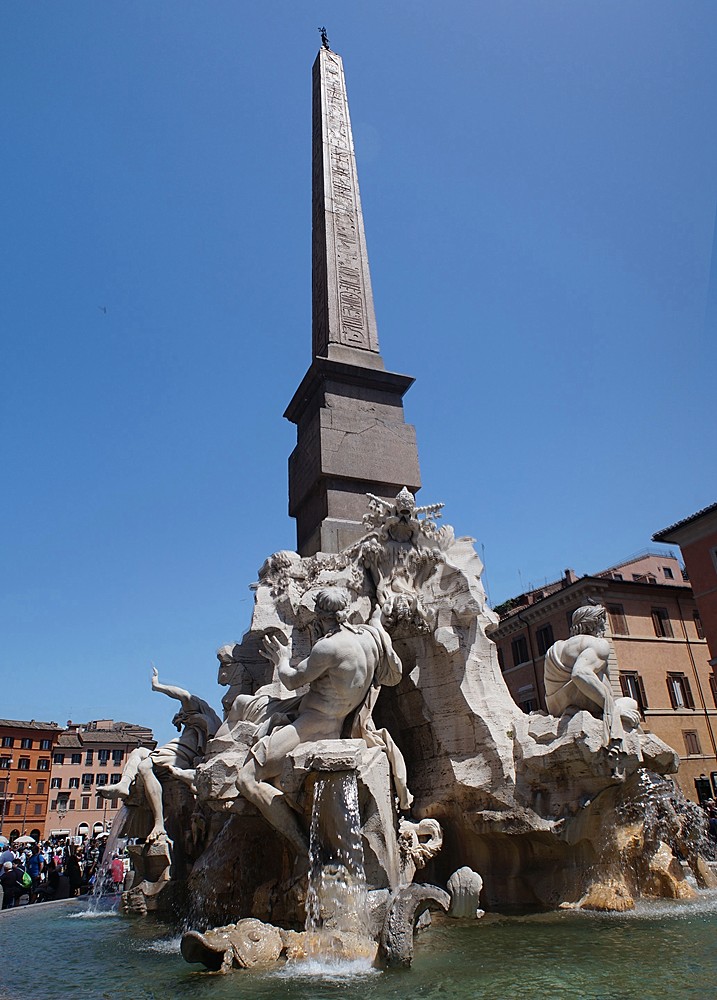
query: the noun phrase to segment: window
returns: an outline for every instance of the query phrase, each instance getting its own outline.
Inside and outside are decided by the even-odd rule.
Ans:
[[[668,691],[670,696],[671,704],[673,709],[694,709],[695,706],[688,679],[684,674],[676,673],[668,673],[667,678]]]
[[[39,758],[37,766],[37,770],[42,771],[50,771],[50,758]]]
[[[83,796],[81,802],[81,808],[84,810],[88,810],[90,807],[90,796]]]
[[[548,649],[554,642],[553,630],[551,624],[547,624],[536,630],[536,637],[539,655],[544,655]],[[527,711],[531,711],[534,709],[530,709]]]
[[[693,619],[697,635],[699,639],[704,639],[704,632],[702,624],[699,610],[695,609],[693,612]]]
[[[96,804],[95,808],[99,810],[103,808],[104,801],[105,801],[100,795],[96,796]]]
[[[81,764],[81,753],[73,753],[71,756],[71,762],[73,765],[77,765]]]
[[[113,765],[118,766],[122,761],[124,755],[124,751],[120,749],[116,749],[112,751],[112,757]]]
[[[83,773],[82,778],[82,786],[92,785],[94,778],[92,773]]]
[[[93,764],[94,754],[92,750],[87,750],[85,757],[85,766],[89,766]]]
[[[528,653],[527,642],[525,636],[520,636],[512,641],[511,646],[513,663],[514,667],[529,660]]]
[[[609,618],[610,631],[614,635],[628,635],[629,633],[625,616],[623,604],[609,604],[606,608]]]
[[[643,575],[641,574],[632,573],[632,579],[634,582],[638,582],[643,579]]]
[[[11,766],[12,761],[10,757],[2,756],[0,759],[0,768],[9,769]]]
[[[118,784],[121,779],[121,773],[114,773],[110,775],[110,784]]]
[[[57,800],[51,800],[50,807],[51,810],[53,811],[57,809]]]
[[[20,815],[22,811],[22,804],[18,803],[16,803],[14,807],[14,814],[16,815]]]
[[[69,789],[78,789],[80,782],[78,777],[71,777],[69,780]]]
[[[65,757],[64,753],[55,753],[53,756],[53,763],[60,765],[64,764]]]
[[[98,751],[98,761],[101,766],[106,766],[108,762],[109,758],[109,750],[103,749]]]
[[[499,667],[502,673],[505,671],[505,666],[504,657],[502,649],[499,646],[497,649],[497,655]]]
[[[20,742],[21,749],[32,749],[32,738],[22,738]]]
[[[687,755],[698,755],[702,754],[699,738],[696,731],[683,731],[683,736]]]
[[[12,748],[14,745],[14,737],[2,737],[2,748]]]
[[[104,773],[99,773],[96,777],[96,786],[102,786],[107,785],[108,781],[108,777],[106,772]]]
[[[612,573],[612,579],[617,581],[621,581],[625,578],[623,578],[623,574],[618,572],[614,572],[616,573]]]
[[[536,710],[537,706],[535,700],[530,699],[524,702],[522,702],[519,707],[522,711],[527,714]]]
[[[42,804],[40,803],[35,803],[34,806],[34,815],[38,815],[41,814],[42,810]]]
[[[76,807],[76,802],[74,799],[70,799],[67,804],[67,805],[70,810],[74,810]]]
[[[55,778],[51,778],[50,785],[51,789],[60,789],[62,786],[62,779],[58,777],[53,777]]]
[[[663,567],[663,572],[666,579],[673,580],[674,576],[673,570],[669,567]]]
[[[19,795],[25,792],[25,783],[26,785],[25,779],[19,779],[17,782],[17,791]]]
[[[652,607],[651,612],[655,634],[657,637],[673,637],[673,631],[666,608]]]
[[[46,783],[44,779],[36,781],[36,793],[39,795],[43,795],[45,792],[45,787]]]
[[[52,743],[50,739],[45,738],[40,740],[39,748],[46,751],[51,749]]]
[[[21,770],[30,770],[30,758],[19,758],[18,768]]]
[[[620,671],[619,676],[620,684],[623,696],[631,698],[637,702],[640,711],[643,716],[648,706],[642,677],[635,671]]]

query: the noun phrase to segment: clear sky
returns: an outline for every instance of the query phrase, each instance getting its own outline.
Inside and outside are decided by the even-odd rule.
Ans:
[[[163,677],[220,704],[214,649],[241,636],[251,620],[251,583],[267,554],[296,544],[287,509],[287,460],[296,432],[281,416],[310,360],[310,73],[322,23],[345,61],[381,346],[388,367],[417,377],[406,399],[406,418],[417,426],[425,502],[446,501],[445,519],[484,548],[492,603],[572,569],[596,572],[649,545],[651,533],[717,499],[714,453],[717,296],[714,232],[717,191],[717,4],[712,0],[406,0],[402,2],[72,1],[5,0],[2,6],[2,274],[2,591],[0,716],[60,721],[111,717],[151,725],[162,741],[171,735],[172,705],[148,690],[152,659]]]

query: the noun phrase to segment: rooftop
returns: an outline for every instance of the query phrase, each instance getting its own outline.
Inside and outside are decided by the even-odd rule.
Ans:
[[[34,720],[24,721],[26,720],[16,720],[0,719],[0,727],[27,729],[33,730],[58,731],[62,729],[57,722],[42,722]]]
[[[706,507],[687,517],[680,520],[656,533],[652,537],[653,541],[664,541],[665,537],[677,530],[686,526],[711,513],[717,511],[717,502]]]

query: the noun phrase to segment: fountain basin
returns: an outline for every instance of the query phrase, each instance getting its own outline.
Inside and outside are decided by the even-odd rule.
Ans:
[[[639,902],[632,913],[609,915],[568,911],[520,916],[486,915],[479,924],[435,918],[432,928],[418,936],[412,969],[404,973],[376,971],[366,963],[297,963],[260,971],[247,970],[220,977],[188,966],[180,956],[180,930],[152,919],[137,921],[103,908],[91,915],[85,902],[35,905],[0,915],[3,961],[0,967],[0,995],[6,1000],[64,1000],[70,994],[81,1000],[155,1000],[159,997],[234,999],[243,995],[258,1000],[307,1000],[340,995],[347,1000],[377,1000],[441,995],[456,1000],[517,998],[521,1000],[660,1000],[666,996],[676,1000],[712,997],[717,991],[717,891],[706,891],[694,901]]]

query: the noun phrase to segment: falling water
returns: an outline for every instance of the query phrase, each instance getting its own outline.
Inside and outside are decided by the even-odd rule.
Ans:
[[[368,935],[368,905],[356,777],[354,772],[327,775],[316,779],[310,831],[309,859],[310,863],[309,882],[306,904],[306,929],[311,935],[312,951],[315,955],[330,954],[334,940],[344,934],[366,939]]]
[[[106,840],[101,863],[97,866],[95,881],[87,912],[95,913],[100,910],[103,896],[107,895],[105,887],[109,877],[110,864],[121,840],[126,841],[124,833],[129,817],[129,813],[126,806],[122,805],[115,817],[109,835]]]

